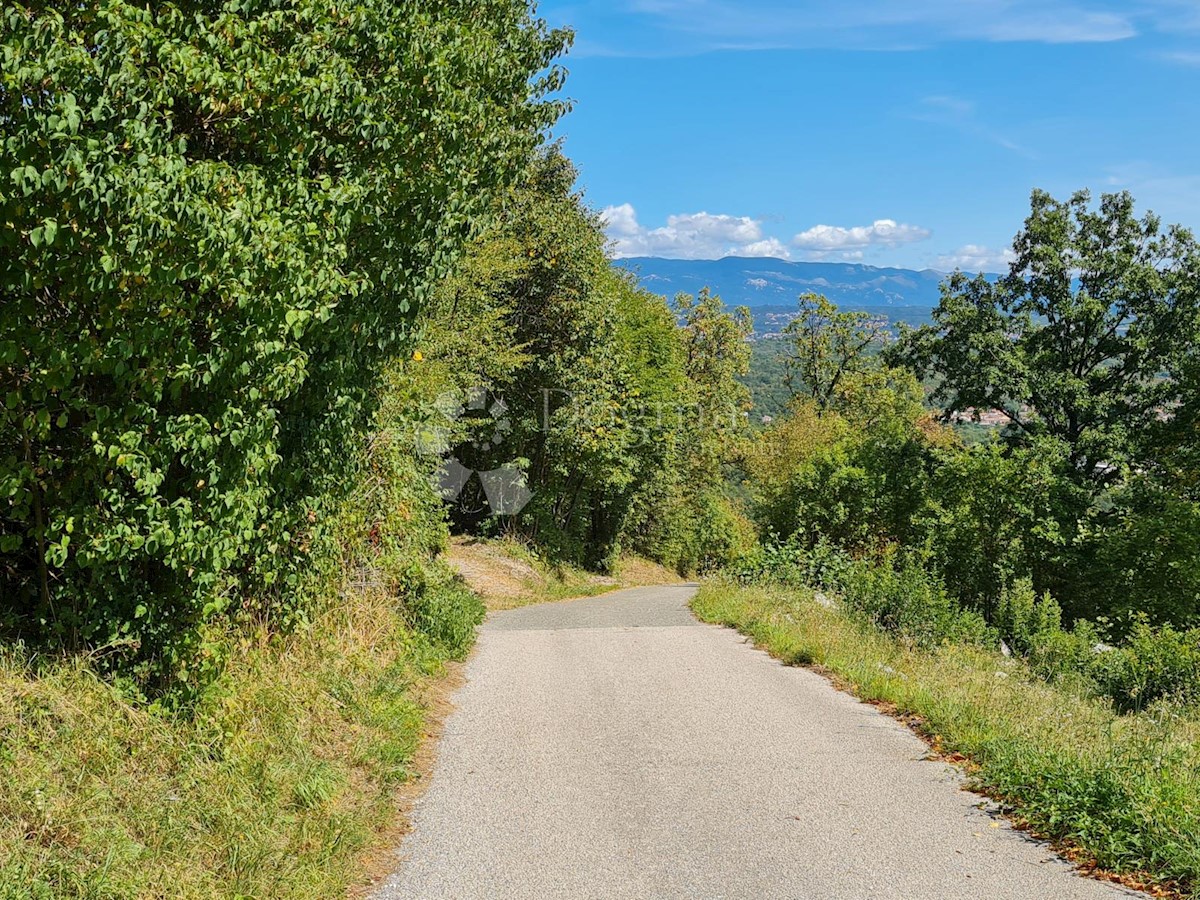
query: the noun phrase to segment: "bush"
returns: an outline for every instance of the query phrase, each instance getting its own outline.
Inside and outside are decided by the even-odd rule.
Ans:
[[[805,548],[794,540],[783,543],[777,541],[758,545],[751,551],[744,554],[728,567],[727,573],[744,584],[779,584],[791,586],[815,586],[831,590],[840,590],[846,576],[856,562],[845,552],[823,539],[811,548]]]
[[[417,590],[410,593],[405,603],[413,628],[426,635],[443,654],[452,659],[463,659],[473,646],[477,626],[484,620],[486,611],[483,601],[458,578],[439,571],[438,576],[428,580]]]
[[[804,550],[792,544],[773,543],[754,547],[750,552],[744,554],[728,567],[727,574],[743,584],[780,584],[792,586],[807,586],[810,582],[808,562],[809,554]]]
[[[1096,624],[1080,619],[1069,631],[1061,629],[1041,633],[1029,651],[1028,661],[1035,674],[1047,681],[1057,681],[1072,676],[1084,679],[1090,692],[1095,692],[1095,686],[1090,674],[1096,655],[1103,650],[1102,633]]]
[[[1200,626],[1200,505],[1179,490],[1182,479],[1162,485],[1140,475],[1107,496],[1106,509],[1089,520],[1075,553],[1077,607],[1088,609],[1091,615],[1105,615],[1119,624],[1136,614],[1144,613],[1152,624],[1169,623],[1182,628]]]
[[[974,644],[994,643],[995,635],[980,614],[961,609],[949,595],[940,579],[928,573],[918,559],[904,558],[896,562],[887,559],[882,563],[867,561],[857,563],[842,577],[842,598],[848,607],[868,617],[876,626],[898,635],[919,646],[930,647],[949,641]]]
[[[731,501],[716,490],[709,490],[699,496],[685,545],[686,558],[681,561],[680,571],[706,573],[726,567],[756,543],[756,536],[753,526]]]
[[[1048,592],[1039,597],[1034,590],[1030,579],[1024,578],[1001,592],[995,623],[1001,637],[1016,652],[1026,655],[1055,635],[1061,632],[1061,609]]]
[[[1113,701],[1119,711],[1126,712],[1141,710],[1163,698],[1172,698],[1184,703],[1200,703],[1200,630],[1179,631],[1170,626],[1154,628],[1143,618],[1135,624],[1126,643],[1122,647],[1097,653],[1090,668],[1091,674],[1101,692]]]
[[[964,449],[958,448],[939,453],[929,482],[925,505],[914,526],[914,540],[930,552],[930,564],[964,606],[975,608],[994,621],[1003,592],[1020,579],[1031,579],[1039,590],[1051,589],[1056,597],[1066,581],[1058,558],[1072,539],[1073,523],[1086,505],[1065,475],[1067,467],[1062,445],[1043,440],[1036,448],[1011,451],[996,443]]]

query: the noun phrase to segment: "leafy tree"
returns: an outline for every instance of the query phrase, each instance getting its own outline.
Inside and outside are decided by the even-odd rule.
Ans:
[[[891,337],[885,320],[863,312],[840,311],[836,305],[821,295],[809,293],[801,296],[798,302],[799,315],[785,328],[785,338],[790,344],[791,353],[787,363],[790,379],[797,394],[811,398],[820,412],[826,411],[834,402],[844,381],[852,376],[866,372],[876,363],[868,351],[885,343]]]
[[[747,433],[751,396],[740,380],[749,370],[752,321],[749,310],[743,306],[728,311],[720,298],[704,288],[697,296],[679,294],[672,307],[680,325],[676,337],[682,345],[684,380],[670,408],[675,417],[674,426],[677,448],[674,460],[658,482],[649,486],[660,510],[649,510],[650,520],[675,521],[657,532],[657,538],[669,547],[662,558],[683,572],[709,569],[727,563],[753,544],[754,528],[728,494],[729,466],[740,452]]]
[[[681,324],[685,371],[692,389],[684,399],[690,404],[686,425],[692,430],[693,449],[698,453],[697,464],[717,465],[731,441],[744,432],[750,404],[749,391],[738,379],[748,373],[751,351],[747,342],[752,333],[752,320],[748,307],[739,307],[728,313],[720,298],[704,288],[695,296],[680,293],[675,299],[674,307]]]
[[[678,396],[683,375],[675,326],[662,299],[639,291],[631,279],[613,270],[605,254],[606,240],[598,217],[587,208],[575,187],[576,171],[557,147],[531,157],[519,182],[493,204],[488,231],[473,245],[459,272],[447,282],[428,318],[429,331],[451,366],[492,391],[494,402],[504,402],[507,433],[495,445],[460,444],[454,452],[471,469],[482,472],[515,465],[522,471],[533,498],[520,511],[489,522],[493,509],[478,494],[482,487],[473,481],[453,513],[457,527],[467,530],[500,527],[539,542],[552,558],[605,566],[615,554],[632,495],[649,471],[663,464],[664,443],[642,440],[643,409],[656,399]]]
[[[71,644],[115,645],[169,679],[187,679],[204,622],[241,607],[281,621],[303,619],[305,560],[329,542],[325,514],[352,485],[346,474],[374,414],[380,374],[412,339],[412,319],[498,190],[510,183],[564,106],[549,98],[563,77],[551,64],[569,39],[533,17],[524,0],[332,4],[251,0],[221,4],[8,4],[0,33],[0,395],[0,589],[8,622],[29,634],[51,634]]]
[[[921,504],[914,512],[908,541],[927,551],[927,565],[936,571],[959,602],[994,621],[1004,592],[1022,578],[1030,578],[1040,591],[1051,589],[1056,596],[1069,585],[1067,558],[1077,529],[1076,516],[1081,505],[1081,489],[1065,474],[1070,465],[1065,444],[1050,438],[1041,438],[1028,447],[1008,448],[994,442],[965,448],[951,446],[939,449],[933,459],[928,480],[921,487]]]
[[[847,377],[824,412],[811,398],[797,398],[789,414],[762,431],[743,457],[757,520],[766,532],[812,547],[823,540],[847,549],[863,550],[889,543],[917,540],[914,525],[925,504],[935,451],[955,446],[953,435],[933,421],[921,404],[922,390],[909,371],[881,368]]]
[[[943,287],[942,301],[934,314],[935,323],[909,335],[898,356],[937,380],[936,398],[944,403],[948,414],[998,410],[1010,420],[1009,436],[1019,443],[1047,434],[1066,443],[1075,475],[1101,487],[1144,458],[1146,436],[1156,431],[1159,419],[1183,400],[1183,381],[1172,376],[1191,355],[1200,331],[1200,252],[1191,233],[1180,227],[1163,228],[1157,216],[1136,217],[1129,193],[1104,195],[1095,210],[1086,191],[1062,202],[1036,190],[1030,215],[1014,243],[1016,256],[1008,275],[996,282],[956,272]]]
[[[600,222],[575,189],[576,171],[557,147],[534,156],[520,182],[494,205],[490,228],[472,247],[459,272],[445,283],[426,319],[433,362],[468,374],[504,401],[510,430],[498,444],[478,447],[465,440],[454,452],[475,471],[519,465],[532,497],[519,513],[491,519],[488,503],[474,501],[470,488],[453,513],[457,527],[466,530],[502,528],[537,542],[552,558],[607,568],[625,544],[686,570],[727,554],[747,535],[747,524],[724,498],[722,462],[745,427],[745,392],[735,380],[745,369],[748,314],[728,315],[716,297],[686,298],[683,328],[664,299],[639,289],[631,276],[614,270],[606,256],[607,241]]]
[[[1176,485],[1145,476],[1136,476],[1113,491],[1104,511],[1085,520],[1072,552],[1071,580],[1057,589],[1059,597],[1074,615],[1103,615],[1112,620],[1118,632],[1126,631],[1140,615],[1155,623],[1170,623],[1186,627],[1200,626],[1200,504],[1180,493]]]

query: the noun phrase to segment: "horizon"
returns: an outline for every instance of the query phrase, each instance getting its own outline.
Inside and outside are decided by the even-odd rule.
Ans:
[[[918,267],[849,260],[798,260],[767,256],[741,256],[734,253],[717,257],[671,257],[648,255],[622,256],[610,256],[610,261],[616,263],[635,262],[639,260],[650,260],[674,262],[710,263],[734,260],[757,263],[781,263],[785,265],[832,265],[874,270],[890,270],[921,273],[930,272],[941,275],[952,275],[956,269],[940,269],[932,266]],[[992,275],[1003,275],[1003,272],[982,270],[977,274]],[[963,269],[968,275],[977,273]]]
[[[978,0],[965,4],[852,0],[833,8],[807,0],[786,4],[772,0],[546,0],[538,10],[552,25],[576,28],[565,95],[576,104],[553,133],[577,164],[588,201],[603,215],[615,255],[714,260],[730,255],[798,261],[854,262],[915,270],[1004,270],[1036,187],[1064,200],[1080,188],[1099,194],[1129,189],[1140,213],[1153,211],[1167,223],[1200,228],[1200,10],[1181,0],[1147,0],[1119,5],[1109,0]]]

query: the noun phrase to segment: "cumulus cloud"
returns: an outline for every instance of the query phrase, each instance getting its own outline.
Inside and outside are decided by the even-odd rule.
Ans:
[[[609,206],[601,214],[607,234],[615,240],[619,238],[629,238],[637,236],[641,230],[637,217],[635,208],[630,204],[626,203],[619,206]]]
[[[793,239],[792,244],[804,252],[810,258],[823,259],[832,256],[841,259],[862,259],[866,249],[876,247],[894,247],[926,240],[932,235],[930,230],[914,225],[900,223],[891,219],[880,219],[867,226],[845,227],[820,224],[798,234]]]
[[[713,214],[703,212],[670,216],[665,227],[645,228],[638,220],[636,209],[629,203],[607,208],[600,214],[612,244],[611,251],[614,258],[645,256],[681,259],[714,259],[729,256],[789,258],[789,251],[781,241],[764,233],[761,221],[753,218]]]
[[[934,262],[934,268],[944,271],[960,269],[969,273],[985,272],[992,273],[1004,273],[1015,259],[1015,254],[1008,248],[998,250],[975,244],[969,244],[961,247],[951,253],[937,257]]]

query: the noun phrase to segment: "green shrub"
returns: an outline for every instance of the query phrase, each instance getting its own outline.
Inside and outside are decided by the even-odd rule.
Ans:
[[[727,574],[744,584],[780,584],[798,587],[813,586],[835,591],[840,589],[847,574],[856,563],[845,551],[822,539],[813,548],[805,548],[794,540],[782,543],[775,541],[755,546],[751,551],[742,555],[726,569]]]
[[[1061,632],[1061,609],[1048,592],[1039,597],[1033,588],[1031,580],[1025,578],[1004,589],[1001,594],[994,624],[1002,637],[1013,650],[1026,656],[1035,648],[1046,642],[1051,636]]]
[[[452,659],[463,659],[474,644],[476,629],[483,620],[486,612],[483,601],[460,580],[445,573],[427,580],[420,588],[409,595],[406,605],[413,627],[428,637],[443,654]]]
[[[1200,626],[1200,504],[1179,489],[1183,479],[1162,484],[1140,475],[1106,496],[1106,508],[1089,520],[1074,555],[1076,608],[1087,608],[1092,616],[1104,615],[1119,625],[1142,613],[1153,623],[1168,623],[1184,628]]]
[[[1096,654],[1090,668],[1091,675],[1104,695],[1111,699],[1120,711],[1127,712],[1144,709],[1160,699],[1171,697],[1185,703],[1200,703],[1200,629],[1179,631],[1168,625],[1160,628],[1153,627],[1142,618],[1134,626],[1125,645]]]
[[[687,551],[682,571],[706,573],[726,567],[757,543],[753,526],[729,499],[715,489],[702,493],[697,499],[685,545]]]
[[[966,448],[954,447],[938,453],[925,498],[925,504],[914,525],[913,541],[929,552],[929,565],[939,573],[959,602],[995,620],[1002,594],[1020,579],[1031,579],[1039,592],[1051,588],[1056,597],[1064,582],[1060,556],[1073,537],[1073,523],[1086,505],[1064,474],[1068,465],[1062,445],[1044,440],[1034,449],[1011,450],[995,443]]]
[[[804,586],[810,584],[809,569],[809,554],[803,549],[792,544],[769,543],[757,545],[749,552],[743,555],[728,567],[727,574],[743,584],[782,584],[794,586]]]
[[[842,598],[848,607],[864,615],[878,627],[898,635],[919,646],[931,647],[947,641],[976,644],[994,643],[994,634],[980,614],[959,608],[936,576],[930,575],[917,559],[904,558],[895,563],[866,561],[856,563],[842,579]]]
[[[1047,681],[1057,681],[1071,676],[1083,678],[1091,690],[1096,690],[1090,674],[1097,654],[1103,649],[1103,636],[1097,625],[1086,620],[1080,620],[1069,630],[1060,629],[1041,633],[1029,651],[1028,661],[1032,669],[1038,676]]]

